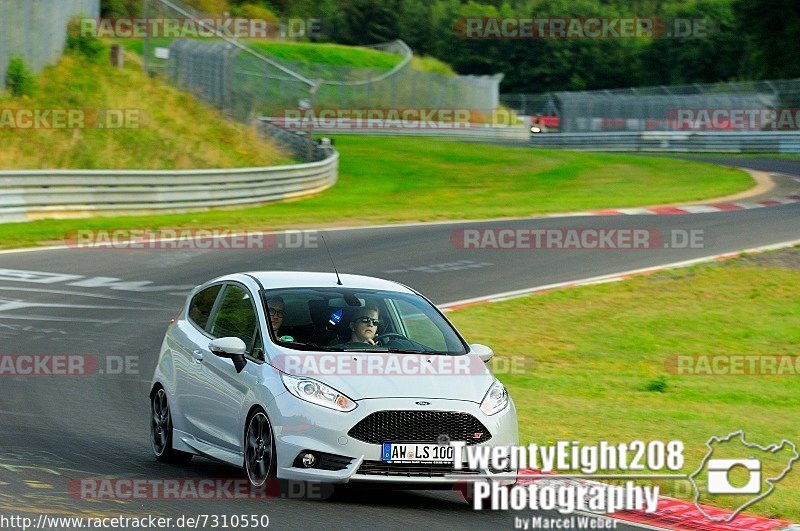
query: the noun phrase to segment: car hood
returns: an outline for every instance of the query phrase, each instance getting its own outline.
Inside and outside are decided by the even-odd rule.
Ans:
[[[458,356],[352,352],[346,353],[316,352],[301,352],[282,349],[282,353],[272,358],[272,365],[284,373],[312,378],[330,386],[354,400],[377,398],[428,398],[462,400],[480,403],[494,380],[494,376],[477,356],[469,354]]]

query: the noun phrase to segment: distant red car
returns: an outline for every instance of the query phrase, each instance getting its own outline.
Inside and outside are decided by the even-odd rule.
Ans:
[[[558,116],[544,116],[539,115],[531,117],[530,133],[534,133],[549,132],[558,130],[560,126],[560,120]]]

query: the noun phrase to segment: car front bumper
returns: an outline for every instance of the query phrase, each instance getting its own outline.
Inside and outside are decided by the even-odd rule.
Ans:
[[[268,411],[275,435],[277,458],[277,476],[282,479],[304,481],[316,481],[336,483],[365,482],[388,484],[449,485],[459,483],[458,477],[437,467],[428,475],[417,466],[415,472],[404,473],[401,467],[385,473],[374,471],[381,460],[382,446],[353,438],[347,433],[360,421],[373,413],[384,411],[414,411],[418,410],[468,413],[480,421],[492,436],[480,446],[509,446],[518,444],[518,423],[513,400],[502,412],[489,416],[485,415],[475,402],[429,398],[425,397],[362,399],[355,410],[344,413],[305,402],[288,393],[284,393],[275,398]],[[294,466],[296,457],[303,451],[320,452],[351,458],[351,462],[340,470],[326,470]],[[508,474],[518,471],[505,469],[505,471],[477,470],[471,472],[470,476],[478,475],[490,478],[497,473]],[[428,402],[425,406],[416,405],[418,401]],[[505,477],[503,483],[514,482]]]

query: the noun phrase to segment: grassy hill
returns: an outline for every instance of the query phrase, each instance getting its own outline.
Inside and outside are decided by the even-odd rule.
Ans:
[[[325,43],[290,42],[284,41],[251,41],[247,44],[258,51],[282,61],[362,68],[372,68],[389,70],[399,64],[402,58],[400,55],[388,53],[368,48]]]
[[[376,69],[389,70],[399,64],[402,59],[398,54],[384,52],[370,48],[329,43],[317,43],[268,40],[251,40],[246,44],[256,51],[272,57],[283,62]],[[411,68],[425,72],[434,72],[450,76],[455,74],[450,66],[434,57],[426,56],[413,56]],[[124,39],[119,41],[126,49],[141,56],[143,48],[142,40]],[[168,47],[173,39],[158,38],[150,40],[150,47]]]
[[[253,41],[248,44],[256,50],[283,61],[360,68],[369,68],[389,70],[401,62],[402,56],[369,48],[337,44],[275,41]],[[433,57],[423,56],[419,57],[415,56],[412,60],[411,67],[417,70],[428,72],[436,72],[448,75],[455,75],[450,66]]]
[[[225,120],[223,116],[194,97],[174,88],[163,81],[147,77],[142,71],[140,59],[132,54],[127,54],[125,67],[119,70],[111,67],[104,54],[100,58],[92,60],[76,52],[68,52],[57,64],[44,70],[36,79],[36,91],[30,96],[13,97],[7,92],[0,93],[0,108],[9,116],[18,116],[18,110],[55,109],[85,110],[85,116],[101,115],[108,110],[132,113],[139,126],[117,129],[99,128],[93,119],[86,119],[86,128],[28,128],[10,127],[8,121],[0,125],[0,169],[45,169],[49,168],[116,169],[177,169],[258,166],[291,163],[291,157],[257,135],[251,128]]]

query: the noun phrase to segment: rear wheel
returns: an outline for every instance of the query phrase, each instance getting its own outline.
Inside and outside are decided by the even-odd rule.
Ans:
[[[263,411],[257,411],[249,418],[245,435],[245,448],[244,463],[248,478],[252,487],[260,488],[270,479],[276,477],[276,461],[274,437],[270,422]]]
[[[171,415],[166,393],[163,388],[159,388],[153,395],[151,401],[151,438],[152,448],[156,458],[159,462],[176,463],[188,463],[192,458],[192,454],[176,450],[172,447],[173,437],[173,429]]]

